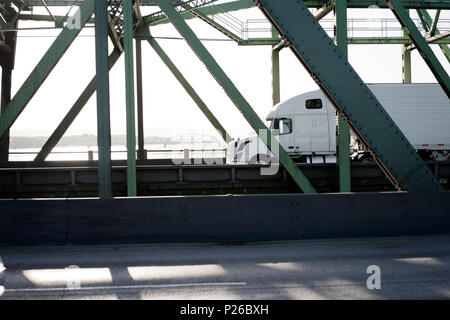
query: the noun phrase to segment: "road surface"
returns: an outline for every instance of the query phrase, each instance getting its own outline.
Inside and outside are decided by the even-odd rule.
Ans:
[[[204,300],[213,299],[450,299],[450,234],[437,237],[424,237],[296,241],[222,246],[218,245],[132,245],[96,247],[10,248],[0,248],[0,256],[4,265],[4,293],[0,299],[196,299]],[[369,289],[367,285],[370,276],[369,283],[373,289]]]

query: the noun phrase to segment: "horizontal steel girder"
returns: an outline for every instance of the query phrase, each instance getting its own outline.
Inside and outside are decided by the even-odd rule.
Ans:
[[[416,9],[418,8],[437,9],[450,9],[450,4],[448,0],[403,0],[402,2],[404,7]],[[387,6],[379,0],[348,0],[348,8],[367,8],[372,5],[376,5],[382,8],[386,8]],[[49,6],[64,6],[79,5],[89,0],[46,0],[46,4]],[[309,7],[319,8],[326,4],[329,0],[304,0],[305,4]],[[24,0],[24,2],[27,7],[34,6],[43,6],[42,0]],[[142,6],[152,6],[156,5],[156,1],[152,0],[140,0],[139,3]],[[252,0],[240,0],[240,2],[247,2]],[[180,1],[171,1],[175,4]]]
[[[77,16],[80,19],[74,23],[75,27],[71,24],[65,27],[41,59],[35,68],[28,77],[17,92],[14,97],[8,105],[5,111],[0,117],[0,136],[2,136],[6,130],[8,130],[18,117],[48,76],[53,69],[80,32],[83,27],[91,16],[94,10],[94,0],[86,0],[80,7],[73,18],[75,22]],[[78,26],[75,25],[79,22]]]
[[[137,161],[138,192],[143,196],[161,195],[214,194],[295,193],[298,189],[297,185],[288,177],[285,171],[281,169],[275,176],[261,176],[261,165],[224,165],[225,159],[215,159],[216,164],[211,165],[213,159],[191,159],[191,163],[211,163],[200,165],[173,165],[172,159],[160,159]],[[0,198],[83,197],[89,196],[98,197],[98,190],[97,161],[77,161],[13,162],[0,162]],[[371,163],[351,162],[352,192],[371,192],[394,191],[392,185],[377,165]],[[321,192],[339,192],[337,164],[333,163],[325,164],[297,164],[316,188]],[[115,196],[126,196],[126,160],[112,160],[112,182]],[[450,161],[428,162],[428,166],[443,183],[446,190],[450,190]],[[157,155],[149,150],[148,154]]]
[[[400,130],[367,86],[349,64],[347,59],[336,46],[307,8],[303,2],[292,0],[285,0],[282,7],[275,0],[257,0],[258,6],[277,29],[282,38],[289,44],[294,53],[351,128],[368,147],[377,162],[389,178],[398,189],[410,191],[436,191],[443,190],[441,186]]]

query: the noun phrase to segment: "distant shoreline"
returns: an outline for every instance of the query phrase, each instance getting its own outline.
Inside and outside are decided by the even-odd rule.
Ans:
[[[147,136],[145,138],[145,144],[162,144],[173,145],[191,143],[222,143],[219,139],[215,137],[205,135],[201,136],[189,135],[177,135],[179,136],[171,137]],[[58,147],[85,147],[89,148],[97,146],[97,139],[96,135],[90,134],[84,134],[80,135],[63,136],[57,146]],[[10,149],[22,149],[41,148],[48,139],[48,137],[40,136],[33,137],[25,136],[11,136],[10,141]],[[126,135],[111,135],[111,146],[126,146]]]

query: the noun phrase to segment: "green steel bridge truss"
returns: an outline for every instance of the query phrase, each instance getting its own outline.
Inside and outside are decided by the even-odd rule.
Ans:
[[[95,24],[97,74],[88,84],[36,157],[35,161],[43,161],[62,137],[92,95],[97,92],[99,167],[99,197],[105,198],[111,197],[111,173],[109,111],[109,85],[108,72],[124,52],[125,60],[127,141],[127,183],[129,196],[136,196],[136,144],[135,103],[138,112],[137,155],[141,160],[144,156],[141,42],[146,40],[226,142],[230,140],[227,132],[152,35],[149,29],[161,24],[172,23],[256,132],[267,131],[261,138],[270,149],[279,148],[279,161],[304,193],[315,193],[315,189],[276,140],[237,88],[188,25],[185,20],[197,18],[203,21],[240,45],[272,45],[273,104],[280,101],[279,64],[279,51],[289,47],[334,105],[339,114],[338,157],[341,192],[350,192],[349,132],[350,128],[365,142],[377,163],[398,190],[413,191],[441,191],[442,187],[377,100],[347,61],[347,44],[401,44],[403,49],[403,82],[411,82],[411,50],[418,50],[446,94],[450,97],[450,85],[449,76],[430,48],[430,44],[438,45],[450,63],[449,30],[439,30],[438,25],[441,11],[450,9],[450,1],[430,0],[326,0],[285,0],[281,3],[274,0],[239,0],[223,3],[213,0],[118,0],[98,1],[18,0],[0,2],[0,54],[2,69],[2,102],[0,118],[0,157],[7,161],[9,129],[29,102],[85,25]],[[19,20],[51,21],[55,23],[55,28],[62,28],[61,32],[14,96],[10,98],[11,74],[14,64],[14,53]],[[401,36],[348,37],[347,8],[368,8],[372,6],[391,9],[404,31]],[[220,18],[236,11],[256,7],[261,9],[272,26],[268,37],[246,37],[230,22]],[[330,36],[318,21],[333,11],[335,18],[333,24],[334,34]],[[74,14],[63,16],[52,15],[53,6],[71,6],[77,9]],[[141,8],[145,6],[159,6],[157,10],[148,15],[142,15]],[[32,7],[45,7],[49,15],[33,14]],[[410,18],[409,10],[416,10],[420,20],[416,22]],[[114,45],[113,51],[108,53],[108,36]],[[362,110],[358,107],[362,100],[370,106]],[[436,9],[434,17],[430,16],[428,9]],[[136,78],[134,74],[133,59],[136,59]],[[136,53],[133,52],[133,38],[136,42]],[[136,81],[137,97],[133,96]]]

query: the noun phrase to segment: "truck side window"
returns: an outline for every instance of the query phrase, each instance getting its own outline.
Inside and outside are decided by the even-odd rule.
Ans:
[[[306,100],[306,108],[309,109],[321,109],[322,107],[322,100],[320,99],[308,99],[310,100]]]
[[[288,134],[292,133],[292,120],[290,119],[279,119],[279,134],[282,135]]]

